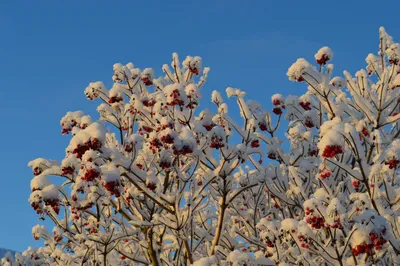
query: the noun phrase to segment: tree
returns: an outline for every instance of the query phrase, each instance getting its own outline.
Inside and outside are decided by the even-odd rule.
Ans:
[[[104,101],[97,107],[101,120],[95,121],[81,112],[68,112],[61,120],[62,134],[73,134],[64,159],[61,163],[40,158],[29,163],[33,170],[31,205],[42,218],[51,219],[56,225],[51,233],[39,225],[32,228],[35,239],[45,239],[45,246],[38,249],[30,248],[14,260],[8,259],[3,265],[29,264],[34,265],[267,265],[392,265],[400,263],[399,201],[400,133],[399,121],[400,47],[381,27],[378,55],[368,54],[366,71],[362,69],[352,76],[346,70],[343,77],[333,77],[332,52],[328,47],[321,48],[315,56],[316,66],[300,58],[287,71],[289,79],[307,85],[307,90],[301,97],[272,95],[273,114],[263,109],[260,103],[245,99],[245,93],[238,89],[226,88],[227,96],[236,98],[242,122],[232,118],[228,112],[228,104],[218,92],[214,91],[211,97],[217,111],[199,110],[200,90],[205,83],[209,69],[202,67],[202,58],[188,56],[181,64],[177,55],[173,54],[172,67],[163,65],[164,76],[155,79],[153,69],[140,70],[131,63],[114,65],[113,86],[108,92],[102,82],[91,82],[85,91],[87,98]],[[277,132],[282,119],[287,119],[287,144]],[[49,176],[56,176],[66,181],[60,185],[50,181]]]

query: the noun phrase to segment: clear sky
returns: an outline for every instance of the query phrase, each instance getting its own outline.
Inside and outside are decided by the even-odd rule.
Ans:
[[[227,85],[247,91],[248,98],[256,99],[271,109],[270,96],[278,92],[286,95],[303,93],[305,86],[288,82],[286,75],[287,68],[299,57],[304,57],[312,61],[314,53],[322,46],[330,46],[334,52],[335,74],[341,75],[343,68],[353,72],[364,66],[367,53],[378,51],[378,27],[383,25],[396,41],[400,41],[400,29],[398,19],[400,1],[387,0],[384,5],[377,1],[308,1],[252,1],[248,0],[178,1],[108,1],[14,0],[0,2],[0,125],[1,148],[0,153],[0,246],[20,251],[42,244],[33,240],[30,228],[40,221],[27,202],[30,192],[31,170],[26,166],[29,161],[38,157],[61,160],[69,138],[61,135],[59,120],[67,111],[82,110],[95,115],[96,104],[86,100],[83,91],[90,81],[102,80],[109,85],[111,80],[113,64],[117,62],[126,63],[131,61],[139,68],[152,67],[159,73],[163,63],[170,63],[172,52],[178,52],[183,59],[186,55],[198,55],[203,58],[204,64],[211,67],[208,84],[203,89],[204,100],[208,101],[213,89],[224,91]]]

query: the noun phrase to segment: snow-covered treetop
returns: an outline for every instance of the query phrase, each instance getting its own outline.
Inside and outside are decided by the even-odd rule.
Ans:
[[[400,263],[400,235],[398,230],[400,146],[399,137],[400,47],[381,27],[378,53],[366,56],[366,67],[353,75],[346,71],[341,76],[333,77],[333,52],[326,46],[315,53],[315,64],[299,58],[287,71],[289,79],[306,85],[307,89],[301,96],[274,94],[271,99],[273,112],[266,111],[259,102],[245,99],[245,92],[236,88],[227,88],[225,97],[215,90],[210,96],[215,108],[200,109],[201,95],[209,70],[198,56],[188,57],[181,63],[177,54],[173,54],[171,65],[163,65],[164,76],[156,77],[152,68],[138,69],[131,63],[113,65],[113,86],[108,90],[102,82],[91,82],[84,92],[89,100],[99,99],[99,121],[79,112],[69,112],[61,119],[62,133],[73,135],[61,163],[40,158],[29,163],[35,176],[31,182],[32,193],[29,199],[31,205],[41,218],[53,220],[55,227],[51,232],[39,224],[31,230],[35,239],[44,239],[44,247],[36,249],[31,248],[2,263],[8,265],[239,265],[392,265]],[[227,97],[236,100],[240,113],[240,120],[230,116]],[[288,121],[284,140],[277,131],[283,119]],[[59,186],[51,183],[49,176],[57,176],[65,181]],[[286,141],[288,148],[281,147]]]

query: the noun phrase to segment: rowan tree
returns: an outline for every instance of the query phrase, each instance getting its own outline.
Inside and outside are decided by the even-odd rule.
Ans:
[[[55,227],[51,232],[39,224],[33,228],[34,239],[44,239],[44,248],[30,248],[23,253],[3,260],[3,265],[285,265],[396,265],[400,263],[399,218],[400,116],[400,46],[381,28],[379,32],[379,49],[377,55],[369,54],[366,59],[367,66],[353,75],[345,71],[343,77],[333,77],[332,50],[326,46],[315,53],[315,64],[299,58],[287,71],[289,79],[304,85],[305,93],[300,96],[272,95],[273,110],[265,110],[259,102],[245,99],[245,92],[232,88],[226,88],[227,98],[235,98],[241,115],[228,113],[228,100],[215,90],[211,96],[214,108],[200,109],[201,89],[206,81],[209,68],[203,68],[201,58],[188,56],[182,63],[174,53],[171,65],[161,67],[165,75],[156,78],[152,69],[137,69],[132,63],[114,65],[113,86],[109,91],[102,82],[91,82],[85,91],[87,99],[103,102],[97,107],[100,117],[98,121],[80,112],[68,112],[61,120],[62,133],[72,136],[63,161],[59,162],[39,158],[29,163],[35,176],[31,183],[32,193],[29,199],[31,205],[40,217],[53,220]],[[49,176],[55,176],[63,180],[62,186],[50,181]]]

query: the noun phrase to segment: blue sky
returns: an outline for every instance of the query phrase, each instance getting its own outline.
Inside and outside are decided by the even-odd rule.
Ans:
[[[199,55],[211,70],[208,83],[203,90],[204,100],[208,101],[212,90],[224,91],[227,85],[247,91],[248,98],[256,99],[271,109],[270,96],[278,92],[286,95],[303,93],[306,87],[287,81],[286,70],[299,56],[311,60],[319,48],[326,45],[331,47],[335,54],[335,74],[340,75],[345,68],[353,72],[366,65],[364,59],[368,53],[378,51],[378,27],[383,25],[396,41],[400,40],[400,29],[397,22],[400,1],[387,1],[383,6],[377,6],[377,1],[245,1],[230,0],[198,1],[69,1],[52,0],[46,1],[0,1],[0,118],[2,122],[0,128],[1,145],[0,156],[0,246],[20,251],[42,244],[33,240],[31,229],[39,220],[27,201],[30,191],[29,187],[32,174],[26,163],[35,158],[62,159],[69,138],[60,134],[59,120],[67,111],[82,110],[93,114],[97,104],[86,100],[83,91],[90,81],[102,80],[110,84],[113,64],[117,62],[126,63],[131,61],[140,68],[152,67],[159,71],[163,63],[170,63],[172,52],[178,52],[183,59],[186,55]]]

